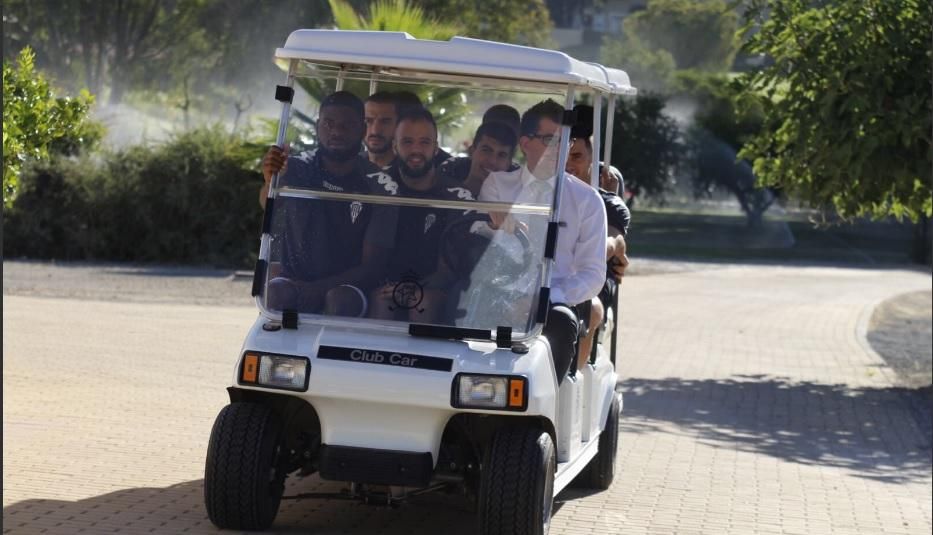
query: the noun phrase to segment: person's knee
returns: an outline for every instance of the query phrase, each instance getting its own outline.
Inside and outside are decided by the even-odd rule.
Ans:
[[[362,291],[352,286],[346,285],[342,285],[327,291],[325,298],[325,313],[329,315],[360,317],[366,313],[367,303],[365,295]]]
[[[562,342],[568,340],[576,340],[579,335],[579,323],[575,313],[568,307],[564,305],[555,305],[550,310],[545,328],[545,332],[559,338]]]
[[[551,307],[543,332],[551,346],[552,357],[554,361],[558,384],[562,382],[568,371],[572,362],[576,355],[577,343],[579,335],[579,325],[577,317],[573,310],[563,305],[556,305]]]

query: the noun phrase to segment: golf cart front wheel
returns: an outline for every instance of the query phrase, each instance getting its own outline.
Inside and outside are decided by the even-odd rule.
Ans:
[[[276,414],[269,408],[260,404],[236,402],[224,407],[216,418],[211,434],[206,461],[204,484],[204,495],[207,512],[212,523],[221,529],[260,530],[270,527],[277,513],[284,488],[285,473],[282,467],[281,458],[282,426]]]
[[[481,484],[478,508],[481,535],[546,535],[549,527],[553,501],[553,489],[556,460],[555,447],[550,435],[544,431],[528,427],[503,427],[496,432],[486,453],[481,472]]]

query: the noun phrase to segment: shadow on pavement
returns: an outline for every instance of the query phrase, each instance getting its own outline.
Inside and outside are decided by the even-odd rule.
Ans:
[[[125,489],[81,500],[32,499],[15,503],[3,509],[3,533],[19,534],[24,533],[179,533],[202,534],[236,533],[217,529],[208,519],[203,503],[203,480],[195,480],[165,487],[148,487]],[[345,535],[440,533],[447,535],[468,535],[474,533],[475,524],[474,515],[466,509],[465,499],[442,494],[429,494],[417,497],[397,507],[364,505],[355,501],[333,500],[283,500],[274,524],[266,533],[292,534]],[[302,492],[338,491],[339,484],[323,481],[314,476],[302,480],[288,479],[286,495]]]
[[[791,381],[785,378],[756,375],[746,375],[726,380],[630,379],[621,383],[624,394],[622,434],[654,431],[683,433],[715,445],[723,445],[750,453],[763,454],[802,464],[848,469],[854,476],[893,483],[930,479],[932,455],[931,450],[931,389],[883,388],[852,388],[847,386]],[[678,428],[672,431],[666,423],[673,424]]]

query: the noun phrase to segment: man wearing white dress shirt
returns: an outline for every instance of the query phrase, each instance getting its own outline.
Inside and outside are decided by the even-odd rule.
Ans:
[[[550,343],[559,385],[567,373],[575,355],[579,329],[576,305],[587,303],[598,294],[605,281],[607,221],[604,203],[595,189],[570,175],[564,174],[561,185],[560,220],[551,275],[550,308],[543,332]],[[558,102],[548,99],[531,107],[522,116],[519,144],[527,163],[518,170],[491,173],[483,185],[479,197],[481,201],[497,202],[550,204],[555,186],[558,156],[561,140],[561,122],[564,110]],[[509,215],[490,213],[491,227],[511,232],[519,222]]]

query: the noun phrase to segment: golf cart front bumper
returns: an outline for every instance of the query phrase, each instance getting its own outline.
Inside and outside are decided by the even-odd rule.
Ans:
[[[436,464],[442,436],[449,420],[458,413],[473,413],[542,418],[554,422],[556,410],[556,383],[546,341],[535,341],[524,354],[496,348],[495,344],[418,338],[403,334],[304,324],[295,329],[264,330],[262,326],[269,321],[260,315],[246,340],[234,376],[234,388],[288,395],[305,401],[315,410],[320,424],[320,437],[323,450],[321,473],[325,478],[353,481],[356,470],[378,471],[379,466],[401,467],[415,479],[423,480],[424,466]],[[480,409],[455,406],[455,382],[459,374],[506,376],[523,379],[524,389],[523,409]],[[244,381],[244,359],[249,354],[283,355],[307,359],[306,388],[288,390],[274,388]],[[390,459],[394,461],[379,463],[375,459]]]

